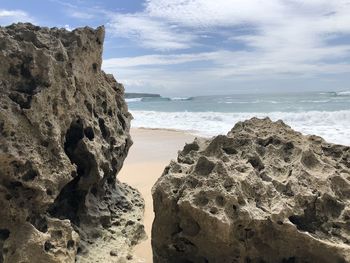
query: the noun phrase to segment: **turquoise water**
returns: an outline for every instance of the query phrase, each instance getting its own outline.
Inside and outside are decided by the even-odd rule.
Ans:
[[[175,98],[145,98],[131,99],[127,100],[130,110],[134,117],[134,119],[132,123],[133,127],[162,128],[184,130],[203,136],[210,136],[227,133],[237,121],[241,121],[253,117],[269,117],[274,120],[281,119],[295,129],[307,134],[314,134],[322,136],[332,142],[346,144],[350,144],[350,91],[342,92],[324,92],[302,93],[268,94],[251,94],[216,96],[206,96]]]
[[[273,94],[260,94],[256,95],[252,94],[246,95],[206,96],[182,98],[145,98],[140,101],[139,99],[132,99],[128,101],[130,110],[146,110],[155,111],[178,112],[178,111],[199,112],[211,111],[216,112],[272,112],[276,111],[287,112],[315,111],[325,111],[350,110],[350,93],[338,94],[334,92],[328,93],[307,93]]]

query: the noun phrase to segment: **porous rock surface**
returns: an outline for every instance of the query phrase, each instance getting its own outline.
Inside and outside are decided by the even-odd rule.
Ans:
[[[294,131],[281,121],[273,122],[268,119],[253,119],[239,123],[225,136],[218,136],[211,139],[197,139],[192,143],[185,146],[178,156],[178,160],[171,162],[153,188],[155,218],[152,231],[152,243],[155,263],[166,262],[187,262],[294,263],[339,263],[350,262],[350,147],[327,143],[322,138],[315,136],[306,136]]]
[[[46,262],[118,262],[130,257],[128,248],[136,243],[143,234],[142,217],[144,203],[137,191],[117,180],[116,175],[120,169],[132,143],[129,133],[131,116],[124,101],[124,87],[110,75],[104,73],[101,69],[104,34],[104,28],[81,28],[70,32],[63,29],[51,28],[42,28],[29,24],[18,23],[7,27],[0,27],[0,206],[0,262]]]

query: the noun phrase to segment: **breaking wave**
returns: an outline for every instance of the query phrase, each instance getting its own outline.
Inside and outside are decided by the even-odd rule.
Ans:
[[[350,145],[350,110],[330,111],[285,112],[255,113],[244,112],[240,113],[214,112],[170,112],[148,111],[140,111],[136,110],[131,112],[134,117],[132,124],[133,127],[172,129],[188,131],[197,135],[209,137],[219,134],[226,134],[238,121],[242,121],[254,117],[263,118],[268,117],[275,121],[281,119],[292,128],[305,134],[315,134],[321,136],[330,142]]]

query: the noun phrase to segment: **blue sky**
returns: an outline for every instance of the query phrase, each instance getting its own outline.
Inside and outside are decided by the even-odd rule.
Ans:
[[[14,22],[27,21],[43,26],[56,27],[64,27],[69,30],[86,25],[94,27],[104,24],[106,28],[103,69],[107,72],[114,74],[118,81],[124,83],[128,92],[154,92],[166,95],[199,95],[322,90],[325,91],[350,90],[350,0],[271,0],[267,1],[253,0],[112,0],[105,1],[99,0],[34,0],[30,1],[16,0],[0,0],[0,25],[6,25]]]

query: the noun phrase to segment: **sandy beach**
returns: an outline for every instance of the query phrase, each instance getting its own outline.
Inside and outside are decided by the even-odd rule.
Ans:
[[[130,150],[123,167],[118,177],[118,179],[138,189],[141,193],[145,200],[145,213],[144,222],[145,228],[148,238],[144,241],[135,247],[135,251],[134,256],[139,259],[138,262],[152,262],[151,233],[151,229],[154,215],[153,212],[153,205],[151,193],[151,188],[162,173],[166,165],[168,165],[171,159],[175,159],[177,155],[178,150],[182,149],[186,142],[192,142],[195,136],[182,132],[178,131],[154,129],[131,129],[131,135],[134,143]]]

